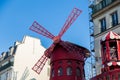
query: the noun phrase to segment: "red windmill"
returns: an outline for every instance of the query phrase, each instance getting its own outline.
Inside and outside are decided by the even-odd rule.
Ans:
[[[79,52],[82,50],[77,47],[72,45],[71,43],[63,41],[62,39],[61,41],[61,38],[66,31],[78,17],[82,11],[76,8],[74,8],[66,21],[60,32],[57,36],[55,36],[49,32],[39,24],[35,21],[30,28],[30,30],[31,30],[40,34],[47,37],[48,38],[52,39],[53,41],[52,45],[45,51],[43,55],[34,66],[32,69],[39,74],[40,74],[40,73],[43,68],[45,64],[49,57],[50,59],[53,52],[55,47],[57,47],[55,46],[59,44],[60,45],[68,51],[71,52],[71,51],[74,52],[78,51]]]

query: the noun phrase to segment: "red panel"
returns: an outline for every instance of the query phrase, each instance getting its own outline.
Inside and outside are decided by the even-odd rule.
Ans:
[[[51,54],[51,59],[50,66],[51,64],[51,69],[54,69],[54,73],[55,73],[54,77],[50,76],[50,80],[85,80],[84,73],[84,56],[82,55],[79,54],[81,53],[71,53],[69,52],[60,45],[56,45],[55,49],[54,50],[52,56]],[[72,68],[72,75],[67,75],[67,71],[66,70],[68,66]],[[63,71],[63,72],[62,76],[58,76],[58,68],[61,67],[62,67]],[[76,68],[79,67],[80,69],[80,74],[81,72],[80,76],[77,76],[76,78]],[[71,63],[68,63],[69,60]]]
[[[84,80],[84,75],[83,77],[84,71],[84,64],[83,66],[84,62],[80,62],[80,60],[78,65],[77,62],[79,61],[75,60],[71,60],[67,59],[69,60],[65,59],[63,60],[56,61],[51,63],[51,69],[54,69],[55,70],[55,74],[54,77],[50,76],[50,80]],[[66,70],[69,65],[72,69],[72,75],[67,75],[67,71]],[[58,76],[58,68],[61,67],[62,67],[63,71],[63,72],[62,76]],[[79,67],[80,69],[80,76],[76,76],[76,68]],[[70,63],[72,64],[68,64],[68,61],[72,62]]]
[[[102,59],[102,63],[103,65],[105,60],[104,59],[104,53],[103,55],[104,51],[103,52],[104,48],[103,50],[103,44],[101,42],[101,47],[102,45],[101,50],[101,55]]]
[[[110,61],[110,52],[109,41],[106,41],[106,55],[105,53],[106,59],[108,61],[104,61],[106,62]]]
[[[81,53],[71,53],[69,52],[61,46],[56,45],[58,46],[55,47],[55,51],[54,49],[53,53],[51,57],[51,61],[55,61],[63,59],[75,59],[79,60],[84,61],[84,57],[83,53],[79,54]]]
[[[117,50],[118,56],[118,60],[120,60],[120,40],[117,40]]]

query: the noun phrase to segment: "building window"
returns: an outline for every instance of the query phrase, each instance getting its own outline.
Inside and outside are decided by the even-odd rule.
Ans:
[[[105,0],[106,4],[107,5],[111,4],[112,0]]]
[[[80,68],[78,66],[76,69],[76,75],[79,76],[80,76]]]
[[[118,16],[117,11],[116,11],[111,14],[112,24],[111,22],[112,26],[114,26],[118,25]]]
[[[72,68],[71,67],[67,67],[67,75],[72,75]]]
[[[104,32],[106,29],[106,19],[104,18],[103,17],[100,21],[101,28],[101,32]]]
[[[103,9],[106,5],[106,1],[104,0],[102,2],[101,0],[102,7]]]
[[[52,78],[53,77],[55,76],[55,72],[54,69],[52,69],[51,74]]]
[[[58,76],[62,76],[63,74],[63,70],[61,66],[59,69],[58,67]]]

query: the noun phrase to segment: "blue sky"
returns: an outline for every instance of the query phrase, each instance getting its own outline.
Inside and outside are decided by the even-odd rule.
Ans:
[[[0,0],[0,53],[5,52],[9,49],[9,47],[13,45],[15,41],[21,41],[24,35],[27,35],[35,37],[40,38],[43,46],[46,48],[48,48],[52,42],[51,40],[36,33],[29,30],[29,28],[35,20],[53,34],[56,35],[57,35],[64,24],[68,16],[74,7],[76,7],[83,11],[82,12],[80,16],[78,18],[66,32],[63,36],[62,39],[62,40],[69,41],[76,44],[80,45],[89,49],[89,43],[90,45],[89,38],[89,28],[88,9],[88,0]]]

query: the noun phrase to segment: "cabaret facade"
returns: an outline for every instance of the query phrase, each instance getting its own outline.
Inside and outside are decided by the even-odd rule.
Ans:
[[[109,32],[105,35],[102,37],[100,43],[101,41],[101,51],[102,63],[101,74],[98,75],[92,78],[91,80],[120,80],[120,35],[119,35],[114,32],[111,31]]]

